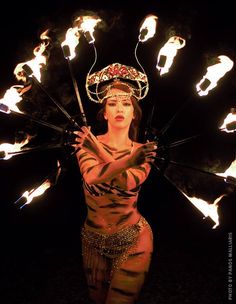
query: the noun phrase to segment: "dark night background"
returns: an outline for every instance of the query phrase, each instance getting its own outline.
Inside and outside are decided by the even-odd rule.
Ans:
[[[7,4],[1,12],[1,49],[0,98],[11,85],[19,84],[12,73],[16,65],[33,58],[33,49],[40,43],[39,35],[49,27],[54,38],[60,39],[72,24],[72,20],[82,12],[97,13],[104,21],[95,33],[98,58],[95,68],[97,70],[113,62],[118,62],[138,67],[134,55],[134,49],[138,39],[140,25],[146,15],[153,14],[159,16],[156,36],[138,46],[138,57],[149,77],[150,89],[148,96],[141,103],[143,110],[143,119],[140,136],[142,140],[153,105],[152,129],[156,132],[164,127],[174,114],[179,113],[161,141],[163,145],[197,134],[201,136],[184,145],[162,152],[161,156],[210,172],[223,172],[235,158],[235,133],[222,133],[217,130],[230,110],[236,106],[235,92],[236,78],[235,67],[220,80],[218,86],[206,96],[200,97],[195,93],[195,84],[202,78],[212,57],[224,54],[236,62],[235,23],[234,11],[228,1],[213,5],[202,1],[187,2],[147,1],[138,4],[134,1],[49,1],[40,2]],[[1,248],[0,253],[1,281],[0,302],[6,304],[61,304],[88,303],[86,286],[81,264],[79,231],[86,215],[79,172],[74,158],[65,159],[70,151],[67,147],[63,150],[47,150],[16,156],[9,160],[0,160],[1,191],[0,196],[0,224]],[[232,302],[227,300],[229,236],[233,229],[233,219],[235,212],[235,187],[210,175],[194,170],[164,164],[159,172],[153,169],[140,194],[139,209],[151,224],[154,232],[155,249],[151,268],[138,303],[211,304],[223,304]],[[79,109],[74,94],[68,67],[56,41],[51,50],[47,69],[44,73],[42,81],[48,91],[74,117],[78,117]],[[36,125],[22,118],[0,113],[0,144],[6,142],[12,143],[25,132],[37,134],[31,144],[40,146],[60,140],[52,131]],[[77,81],[88,122],[96,133],[99,128],[95,116],[98,106],[87,99],[84,87],[86,74],[94,60],[93,49],[82,36],[77,50],[78,54],[73,63],[73,70]],[[67,126],[67,121],[38,87],[33,86],[21,106],[26,112],[58,125]],[[186,38],[186,46],[178,52],[170,72],[160,77],[155,67],[158,52],[171,32]],[[14,203],[26,189],[32,188],[55,170],[57,159],[61,160],[63,169],[56,185],[48,190],[23,209],[17,209]],[[220,226],[212,230],[214,223],[210,218],[204,219],[202,214],[182,195],[178,188],[212,203],[221,194],[227,194],[219,203]]]

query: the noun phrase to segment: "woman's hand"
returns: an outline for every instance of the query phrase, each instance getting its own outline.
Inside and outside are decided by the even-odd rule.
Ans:
[[[74,140],[78,143],[73,146],[76,148],[81,148],[85,150],[90,153],[94,153],[99,143],[97,139],[92,133],[90,130],[90,127],[87,127],[83,126],[82,128],[81,126],[81,131],[75,131],[74,134],[76,135],[76,139]]]
[[[138,147],[131,155],[129,162],[130,167],[137,166],[138,166],[144,163],[150,163],[154,162],[156,154],[155,150],[157,149],[157,143],[155,142],[148,142]]]
[[[76,137],[75,139],[76,143],[76,144],[73,145],[76,149],[81,148],[85,148],[85,146],[84,142],[86,142],[86,138],[87,138],[89,133],[91,133],[90,131],[90,127],[87,127],[83,126],[82,128],[81,126],[81,131],[74,131],[74,133]]]
[[[82,128],[81,126],[81,131],[75,131],[74,134],[76,135],[76,139],[74,140],[78,143],[77,144],[73,146],[77,149],[80,148],[91,154],[95,157],[101,162],[107,162],[112,161],[114,160],[112,156],[106,152],[101,144],[98,140],[93,134],[90,130],[90,127],[87,127],[83,126]]]

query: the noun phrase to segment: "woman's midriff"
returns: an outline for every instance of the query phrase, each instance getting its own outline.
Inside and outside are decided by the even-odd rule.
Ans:
[[[127,198],[122,198],[112,194],[104,196],[96,196],[96,197],[86,193],[85,196],[88,210],[87,217],[84,224],[85,228],[95,232],[111,234],[116,232],[123,228],[137,223],[140,217],[140,213],[137,209],[137,203],[138,195]]]

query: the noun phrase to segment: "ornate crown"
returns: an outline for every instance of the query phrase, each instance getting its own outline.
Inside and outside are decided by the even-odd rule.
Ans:
[[[123,64],[117,63],[112,63],[101,70],[93,73],[93,74],[88,73],[86,79],[86,91],[89,99],[97,103],[102,103],[104,99],[104,92],[100,91],[100,85],[113,80],[118,79],[125,83],[128,87],[130,82],[133,86],[130,85],[130,87],[132,94],[138,101],[142,99],[147,95],[149,88],[148,80],[147,76],[145,72],[141,72],[131,66],[127,66]]]

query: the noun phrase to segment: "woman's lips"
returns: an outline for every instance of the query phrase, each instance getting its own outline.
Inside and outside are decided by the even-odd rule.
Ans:
[[[115,120],[120,121],[124,120],[124,116],[119,115],[115,117]]]

